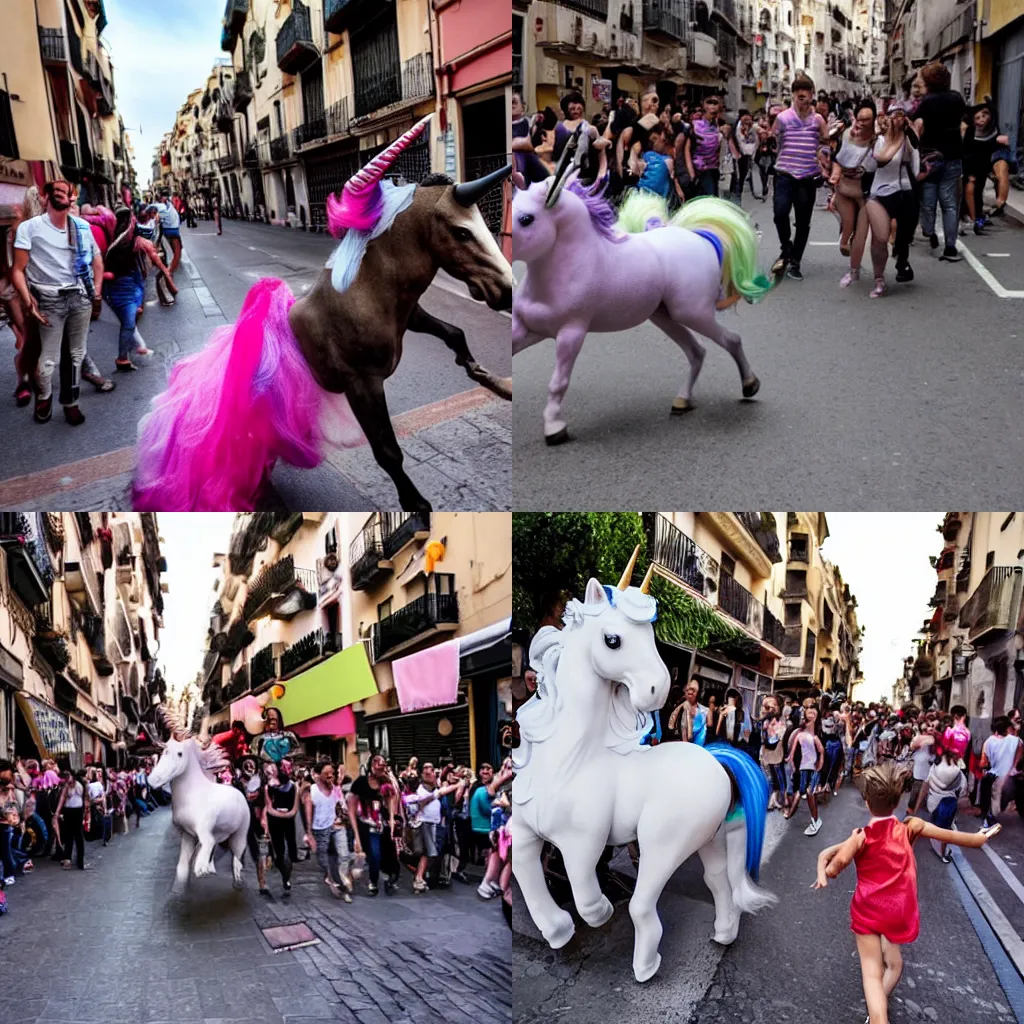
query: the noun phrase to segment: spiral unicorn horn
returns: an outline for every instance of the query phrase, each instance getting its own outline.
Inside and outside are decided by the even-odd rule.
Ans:
[[[379,220],[383,198],[380,182],[395,160],[415,141],[421,136],[433,116],[430,113],[374,158],[344,184],[340,202],[332,195],[327,198],[328,227],[332,235],[338,236],[346,229],[366,231],[371,230]]]
[[[635,548],[629,561],[622,575],[618,584],[618,589],[624,591],[628,588],[640,549],[639,543]]]

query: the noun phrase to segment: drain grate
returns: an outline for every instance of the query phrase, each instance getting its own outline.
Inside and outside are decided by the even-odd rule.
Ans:
[[[275,952],[288,951],[312,945],[319,944],[319,940],[304,922],[300,923],[262,928],[261,932]]]

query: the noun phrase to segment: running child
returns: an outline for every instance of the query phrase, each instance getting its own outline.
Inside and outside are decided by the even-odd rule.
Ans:
[[[829,879],[836,879],[851,862],[857,862],[857,884],[851,905],[851,927],[855,934],[868,1016],[865,1024],[889,1024],[888,999],[899,981],[903,966],[901,945],[915,941],[919,933],[916,863],[911,844],[921,835],[946,844],[978,848],[999,831],[999,825],[973,834],[951,831],[912,817],[901,823],[894,813],[901,799],[906,772],[889,762],[866,769],[857,782],[871,816],[866,827],[855,829],[849,839],[822,850],[817,863],[817,879],[812,888],[826,888]]]

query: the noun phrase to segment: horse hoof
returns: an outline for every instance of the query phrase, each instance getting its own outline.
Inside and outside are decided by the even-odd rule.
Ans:
[[[644,966],[634,965],[634,973],[636,981],[642,983],[650,979],[658,972],[661,962],[661,957],[659,953],[650,965]]]
[[[716,929],[714,937],[714,941],[721,945],[728,946],[735,942],[738,935],[739,925],[738,920],[735,924],[725,929]]]
[[[233,888],[237,890],[241,890],[244,888],[243,884],[241,880],[233,880]]]
[[[671,411],[671,415],[675,416],[684,414],[691,411],[695,408],[694,404],[690,400],[679,398],[673,400]]]
[[[545,443],[549,446],[556,446],[568,442],[570,437],[566,427],[564,427],[556,433],[551,435],[545,435]]]
[[[566,945],[573,937],[575,928],[572,918],[568,913],[562,912],[559,920],[554,929],[543,932],[544,939],[552,949],[559,949]]]
[[[580,915],[586,923],[592,927],[597,928],[603,926],[613,915],[614,911],[614,907],[608,898],[603,896],[601,901],[593,907],[589,907],[585,910],[578,908]]]
[[[743,397],[748,399],[753,397],[758,393],[760,386],[760,380],[755,376],[748,381],[743,381],[742,392]]]

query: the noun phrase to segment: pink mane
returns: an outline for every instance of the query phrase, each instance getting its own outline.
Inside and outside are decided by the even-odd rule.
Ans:
[[[332,193],[327,199],[327,208],[328,228],[331,235],[340,239],[348,229],[367,231],[374,229],[380,217],[383,198],[381,185],[377,183],[357,194],[344,188],[339,201]]]

